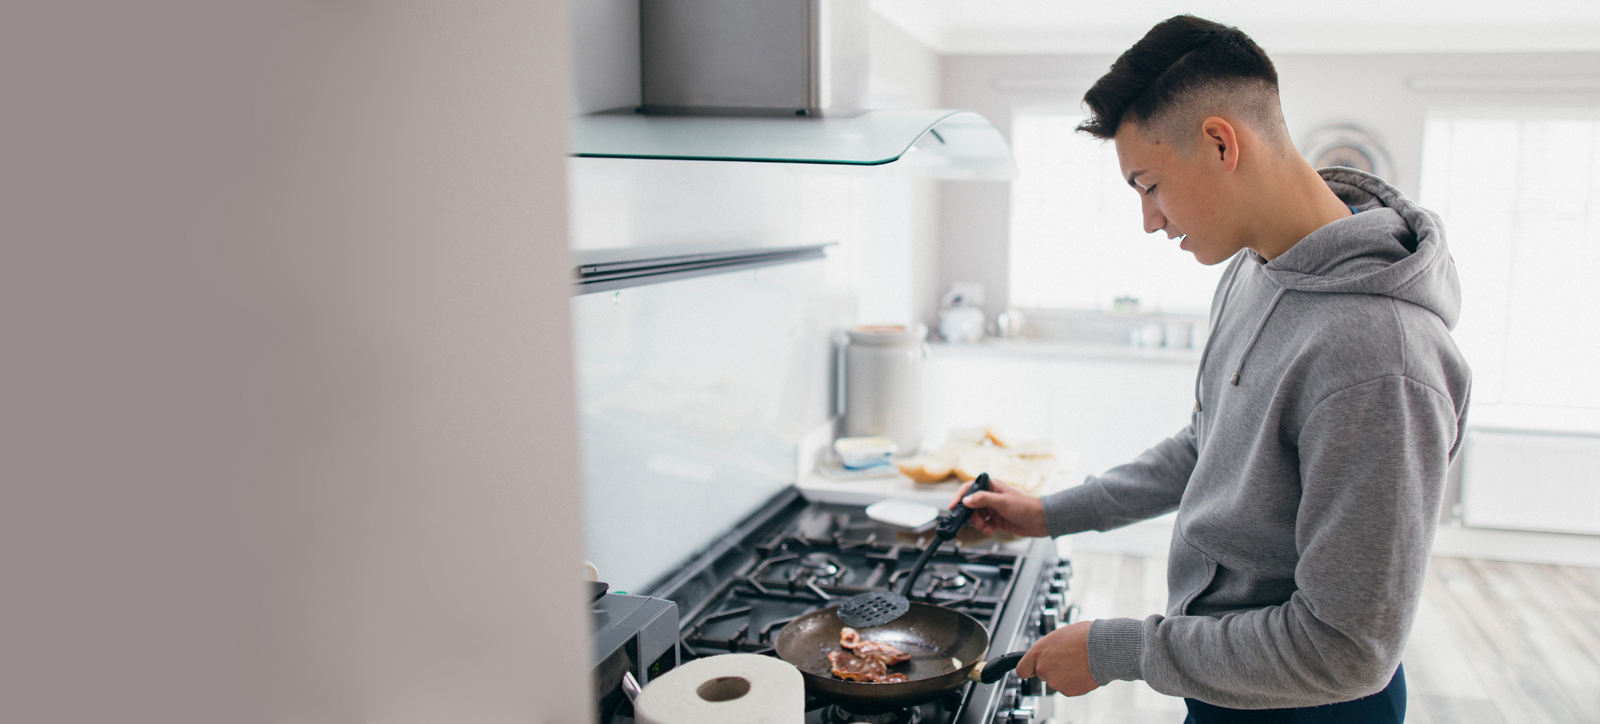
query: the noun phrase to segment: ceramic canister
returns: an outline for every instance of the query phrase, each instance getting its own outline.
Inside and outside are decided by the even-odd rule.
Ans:
[[[871,325],[848,329],[849,343],[845,351],[844,387],[845,391],[844,436],[879,436],[892,438],[902,456],[917,454],[921,443],[923,385],[927,328],[921,324],[909,325]]]

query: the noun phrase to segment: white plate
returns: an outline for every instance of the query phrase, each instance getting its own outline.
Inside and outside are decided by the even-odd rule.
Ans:
[[[871,519],[894,526],[908,529],[914,532],[929,529],[939,519],[939,510],[932,506],[891,499],[881,501],[868,506],[865,511]]]

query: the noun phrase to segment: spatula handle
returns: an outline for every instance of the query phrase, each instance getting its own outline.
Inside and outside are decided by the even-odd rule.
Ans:
[[[943,519],[936,530],[935,539],[924,549],[905,580],[901,593],[906,599],[911,597],[915,582],[929,561],[944,542],[955,538],[972,514],[972,510],[959,502],[954,511]],[[975,480],[969,489],[968,494],[991,489],[988,473],[981,473]]]
[[[954,538],[972,515],[973,511],[962,503],[958,503],[953,512],[942,520],[936,534],[940,540],[948,540]],[[990,479],[987,473],[980,473],[967,491],[967,496],[977,492],[990,490]]]
[[[941,545],[947,538],[939,533],[921,553],[906,577],[902,586],[901,595],[910,600],[917,579]]]

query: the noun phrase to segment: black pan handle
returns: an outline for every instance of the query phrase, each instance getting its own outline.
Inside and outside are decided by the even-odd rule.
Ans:
[[[942,520],[938,527],[937,536],[940,540],[949,540],[955,537],[971,516],[973,511],[962,503],[958,503],[953,512]],[[980,473],[966,492],[966,496],[977,492],[990,490],[990,479],[988,473]]]
[[[1012,672],[1027,652],[1023,651],[1006,654],[983,662],[973,670],[971,676],[974,681],[985,684],[991,684],[1000,680],[1008,673]]]

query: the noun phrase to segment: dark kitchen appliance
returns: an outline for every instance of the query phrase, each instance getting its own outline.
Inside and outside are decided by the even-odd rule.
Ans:
[[[863,505],[807,500],[797,488],[781,492],[739,525],[647,589],[649,596],[675,602],[682,615],[679,627],[683,660],[734,652],[775,655],[775,639],[788,622],[870,590],[897,590],[932,533],[911,533],[870,519]],[[964,613],[989,631],[988,658],[1026,649],[1042,635],[1070,619],[1070,563],[1057,558],[1054,540],[984,536],[968,528],[954,542],[941,548],[912,587],[913,599]],[[1049,717],[1049,702],[1037,680],[1020,681],[1009,675],[994,684],[967,683],[932,701],[893,712],[848,712],[816,696],[807,696],[806,724],[845,722],[885,722],[925,724],[1039,724]],[[603,724],[632,724],[631,711],[625,706],[598,720]],[[620,685],[598,692],[600,698],[621,697]]]
[[[591,606],[595,666],[593,678],[601,723],[608,721],[622,708],[631,713],[631,708],[624,706],[627,686],[643,686],[679,664],[678,629],[678,606],[673,602],[656,598],[605,592],[604,584],[595,584],[597,588]]]

